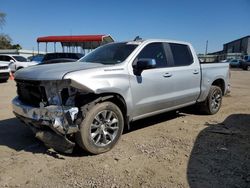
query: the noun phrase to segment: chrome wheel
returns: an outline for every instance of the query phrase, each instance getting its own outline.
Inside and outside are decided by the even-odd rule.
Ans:
[[[113,111],[109,110],[104,110],[100,112],[95,116],[93,121],[90,127],[90,131],[91,139],[97,147],[98,146],[105,146],[111,143],[116,137],[118,133],[119,125],[118,117],[117,116]]]
[[[220,90],[215,90],[213,94],[212,93],[211,104],[211,109],[214,111],[216,111],[220,108],[222,97]]]

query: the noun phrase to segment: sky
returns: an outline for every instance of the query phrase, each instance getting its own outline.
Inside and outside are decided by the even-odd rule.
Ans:
[[[138,34],[142,39],[156,38],[178,40],[190,42],[194,47],[198,53],[204,53],[207,39],[208,41],[208,52],[212,52],[222,50],[223,44],[228,42],[250,34],[250,0],[150,0],[107,0],[103,1],[99,0],[0,0],[0,12],[6,13],[6,24],[0,29],[0,33],[8,34],[12,39],[14,43],[19,43],[24,49],[37,50],[37,45],[36,41],[37,37],[55,35],[74,35],[97,34],[109,34],[117,41],[133,40]],[[45,50],[45,45],[40,45],[40,50]]]

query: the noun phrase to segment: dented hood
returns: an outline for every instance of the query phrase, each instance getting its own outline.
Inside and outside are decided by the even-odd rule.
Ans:
[[[90,69],[104,66],[106,65],[96,63],[76,62],[71,62],[69,63],[58,63],[54,64],[42,65],[33,66],[25,68],[18,70],[15,74],[15,79],[34,80],[58,80],[62,79],[64,75],[70,72],[72,72],[80,70]]]

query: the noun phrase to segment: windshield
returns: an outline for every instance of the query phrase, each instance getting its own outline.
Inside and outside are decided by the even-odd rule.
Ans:
[[[14,57],[16,61],[23,62],[27,62],[28,61],[25,57],[19,56],[12,56]]]
[[[44,56],[42,55],[36,55],[38,56],[34,56],[31,60],[32,61],[41,62],[43,60]]]
[[[89,62],[107,64],[117,64],[123,62],[133,51],[138,45],[134,44],[130,44],[123,42],[125,43],[113,43],[102,46],[98,48],[92,52],[81,59],[78,61],[83,62]]]

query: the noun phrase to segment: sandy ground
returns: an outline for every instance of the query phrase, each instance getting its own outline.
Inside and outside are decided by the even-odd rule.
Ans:
[[[112,151],[99,155],[92,156],[79,150],[70,155],[59,154],[50,149],[45,148],[42,143],[35,139],[30,130],[16,119],[12,113],[11,106],[11,100],[16,94],[15,82],[0,83],[0,187],[113,187],[228,187],[250,187],[250,71],[233,70],[231,79],[232,91],[230,95],[223,98],[223,104],[219,113],[212,116],[199,115],[189,110],[181,110],[178,114],[168,113],[133,123],[132,130],[124,134],[118,144]]]

